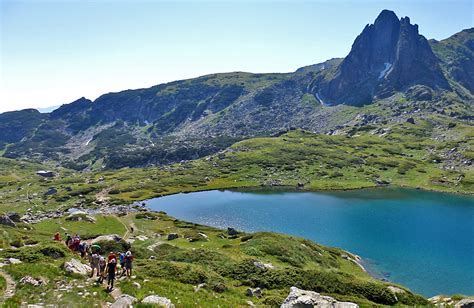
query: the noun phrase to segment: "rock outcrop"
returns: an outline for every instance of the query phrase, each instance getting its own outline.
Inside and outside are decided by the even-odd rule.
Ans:
[[[290,292],[287,298],[286,298],[280,308],[293,308],[323,306],[321,307],[342,308],[356,308],[359,306],[357,304],[349,302],[340,302],[331,297],[327,296],[323,296],[316,292],[302,290],[295,287],[291,287]]]
[[[79,260],[73,258],[69,261],[65,262],[64,267],[65,271],[69,273],[75,274],[84,275],[84,276],[90,274],[91,270],[91,268],[89,265],[81,263]]]
[[[408,16],[400,19],[391,11],[383,10],[373,24],[367,25],[362,32],[355,40],[348,56],[342,61],[333,77],[328,78],[328,82],[322,84],[316,93],[325,103],[330,105],[345,104],[358,106],[371,103],[374,98],[388,97],[396,91],[403,91],[414,85],[422,85],[435,89],[449,89],[448,83],[444,76],[439,64],[439,60],[434,54],[426,38],[418,33],[418,25],[411,24]]]
[[[5,225],[7,226],[16,227],[16,223],[10,219],[10,217],[6,215],[0,215],[0,225]]]
[[[156,305],[160,307],[169,308],[174,308],[175,306],[171,301],[171,300],[165,297],[161,297],[156,295],[151,295],[146,297],[140,302],[146,304],[151,304]]]
[[[461,300],[455,304],[455,308],[474,308],[474,299],[472,299],[466,298]]]
[[[110,235],[105,235],[99,236],[95,238],[90,242],[93,244],[94,244],[101,241],[114,241],[118,242],[122,240],[122,239],[123,238],[116,234],[108,234]]]

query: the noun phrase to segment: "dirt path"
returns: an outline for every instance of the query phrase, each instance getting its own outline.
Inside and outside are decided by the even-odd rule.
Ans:
[[[131,235],[133,233],[136,233],[138,230],[136,226],[133,222],[129,224],[128,223],[123,221],[123,219],[119,217],[117,217],[118,219],[122,224],[125,227],[126,231],[123,236],[124,241],[125,240],[128,239]],[[133,232],[132,231],[131,229],[133,229]],[[123,217],[124,218],[128,216]]]
[[[0,304],[2,304],[8,299],[14,296],[15,294],[16,284],[11,276],[5,272],[0,270],[0,275],[4,277],[6,281],[6,288],[2,296],[0,296]]]

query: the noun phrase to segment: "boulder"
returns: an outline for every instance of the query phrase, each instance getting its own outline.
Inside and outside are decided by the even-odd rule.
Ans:
[[[94,244],[98,242],[105,241],[114,241],[118,242],[122,240],[122,239],[119,235],[115,234],[111,234],[107,235],[102,235],[95,238],[91,241],[91,244]]]
[[[53,171],[39,170],[41,171],[37,171],[36,174],[43,177],[54,177],[54,175],[55,175]]]
[[[466,298],[461,300],[455,304],[455,308],[474,308],[474,299],[473,299]]]
[[[11,218],[6,215],[0,215],[0,225],[5,225],[7,226],[16,227],[16,223],[15,222],[11,220]]]
[[[141,303],[148,304],[159,305],[157,306],[169,308],[174,308],[175,306],[171,301],[171,300],[165,297],[161,297],[156,295],[151,295],[144,298]]]
[[[92,223],[94,223],[96,222],[95,218],[91,216],[85,212],[81,211],[77,211],[71,214],[66,217],[66,220],[71,221],[84,221]]]
[[[110,307],[111,308],[129,308],[133,307],[133,303],[137,301],[137,299],[127,294],[121,294],[116,300]]]
[[[55,187],[51,187],[44,193],[44,197],[45,196],[53,195],[57,193],[57,189]]]
[[[260,298],[262,296],[262,292],[260,288],[254,288],[256,289],[249,288],[245,291],[245,295],[249,297],[255,297]]]
[[[14,212],[9,212],[5,215],[9,216],[7,217],[14,222],[19,222],[21,221],[21,217],[18,213]]]
[[[262,269],[274,269],[274,268],[273,264],[269,263],[264,263],[259,261],[255,261],[254,264],[257,268]]]
[[[194,287],[194,291],[197,292],[202,289],[204,289],[208,287],[209,286],[205,283],[202,283]]]
[[[8,264],[18,264],[22,263],[22,261],[18,259],[14,258],[7,258],[6,260],[5,258],[5,263]]]
[[[228,227],[227,231],[228,235],[233,236],[238,235],[239,233],[236,229],[229,227]]]
[[[167,240],[169,241],[179,238],[179,235],[176,233],[170,233],[169,235],[168,233]]]
[[[323,296],[316,292],[312,291],[307,291],[299,289],[295,287],[291,287],[290,292],[288,296],[284,301],[281,306],[281,308],[288,308],[311,307],[318,306],[336,308],[356,308],[359,306],[357,304],[349,302],[340,302],[331,297],[327,296]]]
[[[69,261],[65,262],[64,267],[65,271],[69,273],[75,274],[84,275],[84,276],[90,274],[91,270],[92,270],[90,266],[86,264],[81,263],[79,260],[73,258]]]
[[[415,124],[415,122],[414,118],[411,117],[407,119],[406,122],[411,124]]]

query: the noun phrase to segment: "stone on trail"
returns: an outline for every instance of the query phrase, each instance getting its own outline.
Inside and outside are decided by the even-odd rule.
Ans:
[[[133,307],[133,303],[137,301],[137,299],[127,294],[121,294],[117,299],[110,307],[111,308],[126,308]]]
[[[64,268],[68,273],[72,273],[82,275],[86,275],[90,274],[91,270],[92,270],[90,266],[86,264],[81,263],[79,260],[73,258],[69,261],[65,262],[64,267]]]
[[[156,295],[151,295],[144,298],[141,303],[148,304],[152,304],[157,305],[161,307],[172,308],[176,307],[175,306],[171,301],[171,300],[165,297],[161,297]]]
[[[295,287],[291,287],[290,292],[287,298],[286,298],[280,308],[286,308],[309,307],[318,306],[336,308],[356,308],[359,306],[357,304],[349,302],[340,302],[331,297],[327,296],[323,296],[316,292],[312,291],[307,291],[299,289]]]

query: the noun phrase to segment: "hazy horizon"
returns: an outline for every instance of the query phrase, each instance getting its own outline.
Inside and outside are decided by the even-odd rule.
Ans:
[[[41,108],[69,103],[81,97],[93,100],[105,93],[151,86],[162,83],[216,73],[243,71],[256,73],[291,72],[300,67],[347,55],[355,38],[368,23],[372,23],[382,9],[391,9],[400,17],[409,16],[412,22],[419,25],[420,33],[428,39],[444,39],[457,32],[473,26],[473,4],[471,0],[429,2],[425,1],[368,1],[360,2],[336,1],[264,1],[179,1],[175,2],[155,1],[134,2],[86,1],[50,2],[32,1],[1,1],[1,15],[0,112],[29,108]]]

